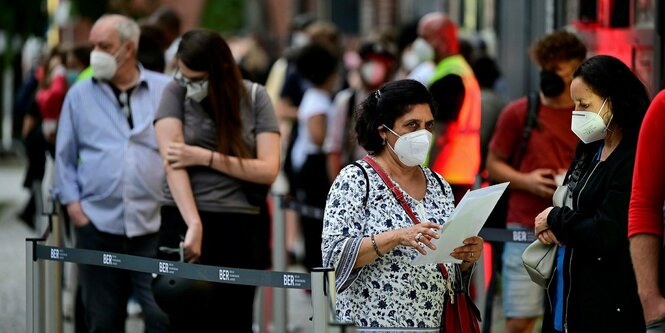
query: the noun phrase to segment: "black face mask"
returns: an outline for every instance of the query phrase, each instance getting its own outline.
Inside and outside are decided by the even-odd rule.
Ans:
[[[565,84],[562,78],[553,71],[544,70],[540,72],[540,89],[543,94],[548,97],[554,97],[559,95],[563,92],[565,88]]]

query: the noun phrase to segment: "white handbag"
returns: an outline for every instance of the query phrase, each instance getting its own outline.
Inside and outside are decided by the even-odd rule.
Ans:
[[[537,239],[526,248],[522,255],[523,264],[532,281],[546,289],[553,275],[557,250],[557,244],[547,244],[543,243],[538,239]]]
[[[523,264],[532,281],[546,289],[553,275],[557,251],[557,244],[546,244],[537,239],[526,248],[522,255]],[[566,205],[570,208],[570,200],[567,200],[568,185],[562,185],[558,187],[553,196],[553,205],[556,207],[562,207]]]

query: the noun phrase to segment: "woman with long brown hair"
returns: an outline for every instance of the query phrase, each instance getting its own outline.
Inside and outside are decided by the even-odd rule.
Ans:
[[[160,245],[173,248],[181,245],[184,249],[184,260],[209,265],[239,268],[264,269],[268,267],[270,255],[268,246],[269,220],[266,204],[266,191],[277,175],[279,167],[279,131],[275,113],[264,87],[243,79],[227,44],[219,34],[208,30],[196,29],[183,34],[177,53],[177,68],[173,81],[165,88],[155,122],[158,143],[166,171],[165,202],[161,211]],[[199,331],[193,325],[204,327],[216,327],[220,324],[234,332],[251,332],[253,303],[255,287],[215,283],[206,300],[183,300],[177,311],[168,311],[174,331]]]

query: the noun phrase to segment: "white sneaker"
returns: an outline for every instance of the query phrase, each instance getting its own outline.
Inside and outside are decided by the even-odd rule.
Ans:
[[[140,305],[136,300],[132,299],[130,299],[127,304],[127,312],[130,317],[133,316],[139,316],[142,312],[141,306]]]

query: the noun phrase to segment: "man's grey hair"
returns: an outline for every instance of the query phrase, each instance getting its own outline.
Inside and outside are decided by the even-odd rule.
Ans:
[[[108,14],[103,16],[99,19],[110,19],[114,21],[116,29],[118,33],[120,42],[124,43],[128,41],[131,41],[138,47],[140,36],[140,28],[138,24],[132,19],[122,15],[114,14]]]

